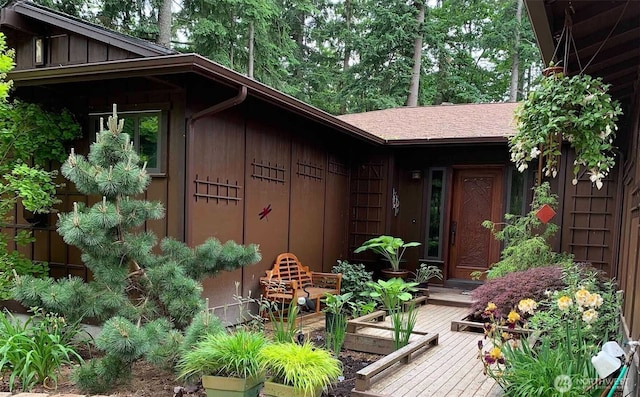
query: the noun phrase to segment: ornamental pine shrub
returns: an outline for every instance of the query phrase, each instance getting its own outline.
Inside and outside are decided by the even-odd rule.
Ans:
[[[143,195],[151,180],[146,170],[146,163],[142,165],[130,136],[123,132],[124,119],[119,121],[114,107],[114,114],[108,118],[107,129],[99,131],[87,157],[72,152],[62,167],[62,173],[83,194],[103,197],[100,201],[90,207],[74,202],[73,212],[60,214],[57,230],[66,243],[78,247],[82,252],[82,260],[94,276],[89,284],[76,279],[54,281],[25,276],[16,282],[15,297],[27,306],[38,306],[64,315],[72,321],[85,317],[93,317],[104,321],[103,330],[96,340],[96,346],[105,352],[104,357],[81,367],[76,376],[79,386],[94,393],[101,392],[128,378],[133,361],[145,358],[156,363],[163,360],[173,361],[183,337],[177,332],[185,329],[196,315],[204,309],[200,281],[223,270],[231,270],[260,261],[258,246],[241,246],[231,241],[224,244],[213,238],[193,249],[172,238],[162,239],[159,250],[154,250],[158,240],[153,233],[142,228],[146,221],[164,217],[164,209],[162,203],[136,199]],[[189,331],[188,343],[193,343],[199,339]],[[200,320],[194,329],[207,329]]]
[[[493,302],[498,307],[493,315],[497,318],[504,318],[518,303],[522,299],[530,298],[539,301],[546,298],[545,292],[564,289],[567,285],[563,278],[563,266],[547,266],[509,273],[505,276],[488,280],[472,292],[472,301],[471,314],[479,320],[489,302]]]

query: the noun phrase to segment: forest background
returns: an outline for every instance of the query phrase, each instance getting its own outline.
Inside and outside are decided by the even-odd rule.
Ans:
[[[522,0],[132,0],[33,0],[38,3],[115,30],[170,47],[180,52],[194,52],[333,114],[361,112],[403,106],[437,105],[444,103],[466,103],[516,101],[525,96],[533,76],[539,75],[540,58]]]

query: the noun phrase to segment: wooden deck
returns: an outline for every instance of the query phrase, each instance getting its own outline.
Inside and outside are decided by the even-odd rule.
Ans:
[[[371,388],[363,393],[353,391],[352,396],[356,396],[425,397],[429,396],[446,397],[493,397],[502,395],[494,380],[483,375],[481,362],[477,358],[477,342],[484,335],[473,332],[451,332],[451,321],[462,319],[468,312],[468,308],[428,304],[420,307],[416,330],[439,334],[439,343],[422,354],[414,357],[413,361],[408,364],[396,364],[375,378]],[[388,336],[390,331],[367,329],[361,332]]]

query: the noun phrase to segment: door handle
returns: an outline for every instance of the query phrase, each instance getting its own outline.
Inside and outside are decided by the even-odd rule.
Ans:
[[[452,247],[455,243],[457,228],[457,222],[453,221],[451,222],[450,231],[451,236],[450,239],[450,245],[452,245]]]

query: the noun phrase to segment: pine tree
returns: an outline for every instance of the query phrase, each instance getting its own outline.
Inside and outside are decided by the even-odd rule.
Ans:
[[[49,311],[61,313],[73,321],[86,317],[94,317],[105,321],[103,330],[96,340],[96,346],[106,353],[104,358],[83,366],[76,375],[80,386],[94,392],[105,390],[130,373],[131,363],[143,357],[157,362],[164,358],[171,362],[181,339],[179,331],[185,329],[203,308],[200,280],[224,270],[230,270],[260,261],[257,245],[250,245],[245,247],[232,242],[222,244],[213,238],[193,249],[174,239],[166,238],[160,244],[161,254],[152,252],[158,240],[151,231],[141,231],[145,221],[164,217],[164,209],[161,203],[135,199],[147,189],[151,179],[146,170],[146,164],[140,166],[134,143],[128,135],[122,132],[124,119],[119,121],[114,104],[114,114],[108,118],[107,129],[98,133],[87,157],[72,152],[60,171],[82,194],[102,196],[102,200],[90,207],[74,202],[73,211],[59,216],[58,231],[66,243],[78,247],[82,252],[82,259],[93,275],[93,281],[84,284],[80,279],[58,280],[23,277],[18,281],[15,296],[26,305],[42,307]]]

